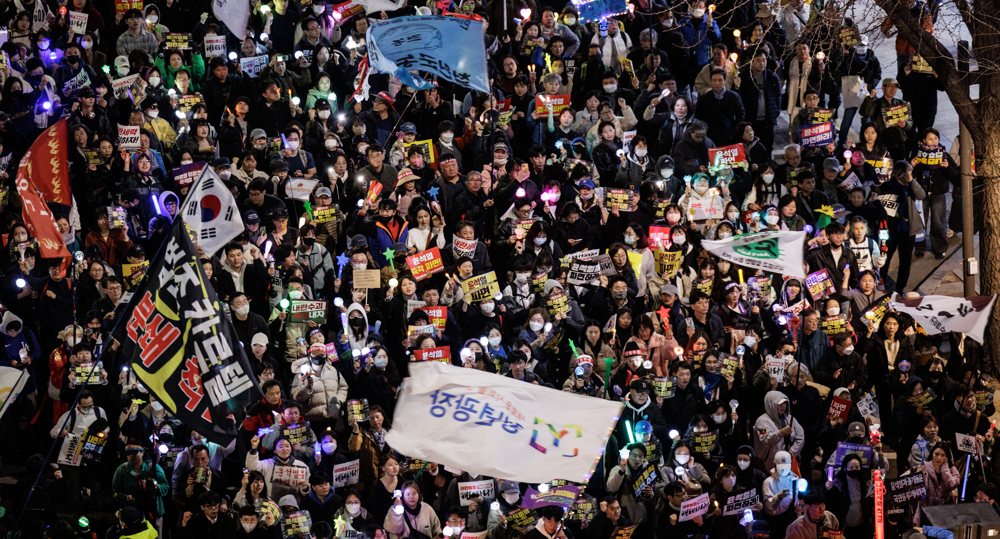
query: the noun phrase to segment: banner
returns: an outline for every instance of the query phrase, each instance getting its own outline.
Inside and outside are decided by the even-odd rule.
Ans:
[[[830,294],[835,293],[836,289],[828,270],[826,268],[812,273],[806,276],[806,286],[809,293],[814,301],[818,301],[826,297]]]
[[[908,122],[911,120],[911,112],[910,103],[904,102],[902,104],[882,109],[882,116],[885,127],[897,125],[899,121]]]
[[[439,248],[435,246],[425,251],[406,257],[406,262],[412,273],[415,279],[420,280],[428,278],[435,273],[443,271],[443,262]]]
[[[723,516],[727,516],[741,514],[744,509],[760,503],[760,496],[755,488],[731,493],[726,499],[723,505]]]
[[[991,296],[953,297],[932,295],[910,299],[903,299],[896,293],[891,301],[892,308],[899,312],[908,314],[930,335],[951,332],[964,333],[977,342],[983,343],[983,334],[996,299],[996,295]]]
[[[299,178],[290,178],[286,184],[286,191],[288,198],[305,201],[308,202],[313,190],[318,183],[318,180]],[[373,182],[377,185],[381,185],[379,182]]]
[[[757,233],[740,235],[717,241],[702,241],[702,247],[713,254],[738,265],[794,277],[805,278],[803,267],[803,253],[806,232],[776,231],[766,231]]]
[[[112,80],[112,90],[116,99],[121,100],[128,98],[135,104],[139,104],[145,97],[145,90],[147,83],[137,74],[121,78]]]
[[[436,86],[410,72],[415,70],[426,71],[458,85],[483,92],[489,92],[484,38],[485,26],[483,21],[457,17],[435,16],[404,16],[391,19],[376,21],[369,26],[367,32],[368,59],[371,66],[381,73],[397,76],[403,84],[422,90]]]
[[[122,264],[122,271],[123,283],[126,291],[134,291],[140,284],[145,275],[150,262],[148,259],[139,264]]]
[[[183,187],[191,184],[201,175],[201,171],[205,166],[205,162],[197,162],[180,166],[172,169],[172,173],[176,187]]]
[[[598,278],[602,273],[602,268],[601,263],[596,261],[592,262],[575,259],[570,263],[569,272],[566,279],[568,283],[576,285],[585,285]]]
[[[405,379],[399,393],[392,427],[385,440],[395,450],[403,454],[467,471],[521,482],[542,483],[555,478],[584,483],[590,478],[621,412],[622,403],[590,398],[469,369],[433,362],[409,364],[410,377]],[[477,440],[477,451],[467,451],[469,440]]]
[[[122,343],[121,353],[139,379],[165,408],[184,423],[215,443],[226,446],[236,437],[237,427],[231,413],[259,400],[262,395],[244,351],[228,316],[222,314],[219,300],[204,271],[182,221],[176,220],[165,245],[150,266],[145,284],[134,295],[125,311],[132,314],[125,324],[119,323],[114,332],[116,339]]]
[[[712,431],[698,433],[693,439],[693,447],[692,452],[702,453],[711,452],[715,449],[718,439],[718,434]]]
[[[403,4],[403,0],[398,0],[394,2],[391,0],[350,0],[350,1],[331,7],[332,10],[341,14],[341,20],[346,20],[352,16],[361,12],[372,13],[383,11],[390,12],[395,11],[401,8]]]
[[[438,361],[444,363],[450,363],[451,359],[450,352],[450,347],[446,346],[424,349],[416,349],[413,353],[413,361],[419,362],[430,361]]]
[[[232,193],[219,178],[212,167],[205,167],[199,180],[191,187],[182,207],[184,211],[182,218],[189,233],[191,241],[198,244],[209,257],[214,256],[216,252],[244,231],[244,225]]]
[[[336,205],[332,206],[317,206],[313,207],[312,213],[313,221],[312,219],[313,224],[324,224],[336,221],[337,218],[336,213],[339,206]]]
[[[5,413],[10,406],[18,397],[29,377],[30,373],[28,369],[19,369],[11,367],[0,366],[0,419],[2,419]]]
[[[693,517],[705,514],[710,504],[709,495],[707,492],[697,497],[683,502],[682,503],[680,513],[678,520],[680,522],[691,520]]]
[[[213,12],[218,19],[223,22],[232,34],[242,41],[246,36],[246,30],[250,14],[250,3],[244,0],[215,0],[212,2]]]
[[[652,377],[650,380],[655,396],[663,397],[665,399],[674,397],[677,389],[677,381],[676,377]]]
[[[260,72],[269,62],[269,57],[266,55],[262,55],[258,56],[239,58],[241,70],[247,74],[251,78],[257,78]]]
[[[430,307],[422,306],[417,308],[427,313],[430,320],[436,329],[444,330],[446,326],[448,310],[446,306],[438,306]]]
[[[69,258],[70,254],[67,249],[53,215],[45,201],[41,198],[35,186],[29,183],[27,176],[29,166],[23,166],[24,161],[30,159],[31,151],[29,151],[18,170],[16,180],[17,191],[22,200],[22,217],[30,235],[36,238],[42,258]]]
[[[570,106],[571,94],[555,95],[544,95],[540,94],[536,96],[535,105],[535,109],[536,115],[540,118],[548,118],[550,115],[558,116],[562,110]],[[551,114],[548,107],[551,106]]]
[[[849,412],[852,404],[852,400],[839,397],[833,397],[828,413],[828,419],[838,418],[842,421],[846,421]]]
[[[26,179],[40,192],[42,200],[58,203],[68,207],[73,205],[69,179],[68,155],[67,142],[69,138],[67,134],[67,120],[63,119],[48,128],[35,139],[30,148],[21,161],[21,165],[25,167]]]
[[[206,35],[204,39],[204,45],[206,56],[207,58],[218,57],[226,58],[226,37],[223,35]]]
[[[311,321],[320,324],[326,323],[328,303],[326,300],[291,300],[289,310],[292,322],[306,322]]]
[[[453,235],[452,249],[456,258],[464,257],[473,258],[478,245],[478,240],[468,240],[461,238],[456,235]]]
[[[834,141],[834,131],[832,122],[824,122],[824,123],[799,126],[799,142],[802,147],[807,147],[824,146]]]
[[[603,198],[605,207],[610,211],[617,209],[620,211],[631,211],[631,202],[636,191],[617,188],[603,188]]]
[[[309,537],[312,524],[311,516],[308,511],[296,511],[282,516],[280,521],[281,531],[281,536],[286,538],[295,537]]]
[[[359,480],[360,466],[359,460],[355,459],[356,460],[334,465],[331,486],[338,488],[348,485],[357,484]]]
[[[744,145],[741,143],[722,147],[708,148],[709,162],[711,166],[718,167],[722,166],[731,168],[735,166],[746,167],[747,163],[747,159],[745,153]]]
[[[655,484],[658,478],[658,474],[656,470],[656,466],[652,464],[648,464],[646,468],[640,473],[632,476],[630,486],[632,490],[633,494],[636,499],[643,499],[642,493],[643,489],[648,486],[651,487]]]
[[[500,292],[499,286],[495,272],[491,271],[485,274],[475,276],[462,282],[463,293],[467,296],[470,302],[478,302],[493,298],[495,294]]]
[[[564,508],[568,508],[574,505],[576,499],[579,495],[581,488],[577,486],[567,485],[556,486],[552,485],[547,492],[541,493],[529,486],[524,495],[521,505],[523,508],[534,509],[545,506],[559,506]]]
[[[861,459],[861,464],[863,468],[870,468],[872,459],[872,447],[866,444],[857,444],[838,441],[834,461],[834,466],[841,466],[845,457],[851,454],[857,454]]]
[[[943,159],[945,159],[944,154],[946,153],[943,147],[939,145],[931,146],[927,146],[922,143],[919,143],[916,158],[919,164],[931,169],[941,168]]]
[[[138,150],[140,147],[140,126],[125,126],[118,123],[118,148],[121,150]]]
[[[913,473],[913,474],[902,476],[896,479],[886,481],[886,489],[890,500],[894,505],[899,506],[905,505],[913,501],[924,499],[926,496],[926,490],[923,473]]]
[[[480,497],[484,499],[495,499],[494,488],[494,480],[490,479],[486,480],[469,482],[457,482],[460,503],[463,507],[471,505],[475,498]]]
[[[627,4],[626,0],[594,0],[589,2],[583,2],[575,5],[579,10],[579,20],[581,24],[606,19],[612,16],[627,12]]]
[[[684,259],[684,252],[680,250],[669,251],[657,249],[654,252],[654,256],[656,272],[661,277],[665,275],[668,279],[674,277],[679,269]]]

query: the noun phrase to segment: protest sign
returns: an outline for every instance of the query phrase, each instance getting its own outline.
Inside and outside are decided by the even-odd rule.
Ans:
[[[308,201],[313,190],[318,183],[318,180],[301,178],[288,178],[285,188],[288,198],[297,200]]]
[[[854,47],[860,43],[860,34],[858,29],[855,25],[840,30],[840,41],[843,48]]]
[[[242,71],[247,74],[248,77],[253,78],[257,78],[260,72],[269,62],[269,57],[266,55],[262,55],[246,58],[240,58],[240,66]]]
[[[872,459],[872,447],[866,444],[858,444],[843,442],[838,442],[834,460],[834,466],[841,466],[845,457],[851,454],[857,454],[861,459],[861,464],[863,468],[870,468]]]
[[[625,0],[593,0],[589,2],[581,2],[575,6],[579,8],[579,20],[581,24],[595,21],[604,20],[615,15],[627,12],[627,4]]]
[[[354,277],[353,288],[365,288],[369,289],[374,288],[380,288],[380,271],[373,269],[369,270],[354,270],[353,275]]]
[[[145,97],[146,82],[137,74],[120,78],[112,81],[112,91],[116,99],[121,100],[128,98],[135,104],[139,104]]]
[[[550,116],[549,108],[551,107],[551,114],[556,116],[564,109],[570,105],[571,98],[571,94],[557,95],[546,95],[540,94],[536,96],[535,104],[537,116],[547,118]]]
[[[144,6],[144,0],[115,0],[115,6],[116,14],[123,14],[132,9],[143,10]]]
[[[911,67],[913,71],[920,73],[933,73],[933,67],[923,57],[918,54],[914,54],[911,58]]]
[[[443,306],[439,306],[429,307],[423,306],[418,309],[426,312],[431,323],[434,325],[436,329],[445,330],[447,319],[448,314],[447,307]]]
[[[289,311],[293,322],[301,322],[303,323],[311,321],[320,324],[326,323],[326,316],[328,305],[327,300],[292,300]]]
[[[435,335],[436,327],[432,324],[427,324],[418,326],[412,325],[408,325],[408,335],[411,337],[415,337],[421,334]]]
[[[82,362],[76,365],[73,370],[74,380],[76,385],[87,384],[100,384],[102,379],[101,372],[104,363],[101,360],[96,362]]]
[[[82,70],[74,76],[65,80],[62,85],[62,89],[64,93],[74,93],[81,88],[87,86],[91,86],[91,81],[86,70]]]
[[[929,146],[919,143],[916,157],[918,164],[930,169],[941,168],[945,152],[943,147],[939,145]]]
[[[632,525],[628,526],[615,526],[609,539],[629,539],[632,537],[637,525]]]
[[[334,465],[333,470],[333,475],[331,483],[334,488],[338,488],[350,485],[357,484],[359,480],[360,468],[360,462],[356,458],[355,460],[339,464]]]
[[[723,377],[730,376],[735,376],[737,369],[738,371],[740,359],[737,356],[721,353],[719,358],[722,362],[720,373]]]
[[[531,509],[534,509],[545,506],[557,506],[565,508],[571,507],[578,496],[580,491],[580,487],[569,485],[555,485],[556,481],[551,481],[549,491],[542,493],[529,486],[524,495],[521,506]]]
[[[878,183],[882,183],[888,179],[892,165],[892,161],[887,156],[879,159],[866,160],[866,163],[874,168]]]
[[[676,384],[677,382],[676,377],[652,377],[650,381],[655,395],[665,398],[673,398],[676,392]]]
[[[671,245],[671,232],[670,227],[659,225],[651,225],[648,230],[649,230],[648,242],[650,246],[663,249]]]
[[[465,257],[474,258],[478,245],[478,240],[467,240],[453,235],[452,247],[455,257],[456,258]]]
[[[880,297],[861,313],[861,322],[866,326],[873,324],[876,330],[878,329],[883,318],[890,308],[890,303],[888,295]]]
[[[103,432],[92,433],[88,430],[84,437],[83,444],[80,452],[82,457],[95,462],[99,462],[104,449],[108,440],[108,436]]]
[[[847,176],[842,179],[837,185],[842,190],[850,192],[852,190],[857,187],[862,187],[862,183],[854,172],[850,172]]]
[[[439,361],[443,363],[450,363],[451,359],[450,352],[450,348],[446,346],[439,347],[424,349],[416,349],[413,353],[413,361],[421,362],[426,361]]]
[[[204,42],[205,53],[206,58],[219,57],[226,57],[226,35],[205,35]]]
[[[140,126],[124,126],[118,123],[119,150],[138,150],[140,146],[140,133],[139,135]]]
[[[912,396],[906,397],[909,403],[916,408],[920,407],[929,406],[932,401],[936,398],[936,395],[932,388],[928,388],[916,396]]]
[[[547,310],[551,316],[568,313],[570,309],[568,295],[564,292],[558,292],[550,295],[546,303]]]
[[[775,378],[779,384],[783,382],[785,371],[785,361],[780,358],[775,358],[770,356],[766,364],[767,366],[769,376]]]
[[[810,273],[806,278],[806,286],[813,300],[817,301],[837,291],[830,276],[828,269],[824,268],[816,272]]]
[[[192,49],[192,39],[191,34],[185,33],[168,33],[165,40],[167,49],[185,50]]]
[[[742,513],[744,509],[760,503],[760,496],[757,491],[757,488],[752,488],[747,490],[732,492],[726,499],[723,505],[723,516],[736,515]]]
[[[82,35],[86,33],[87,23],[88,25],[89,14],[71,11],[69,12],[70,22],[70,29],[73,34]]]
[[[122,264],[123,283],[126,291],[131,291],[136,289],[145,275],[147,269],[150,263],[148,259],[140,264]]]
[[[197,95],[190,94],[192,95],[185,94],[178,98],[178,109],[186,113],[191,111],[191,109],[202,102],[201,98]]]
[[[666,276],[666,278],[673,278],[679,270],[684,258],[684,252],[680,250],[664,251],[666,250],[655,249],[654,256],[656,269],[656,273],[661,276]]]
[[[420,147],[426,163],[432,164],[436,163],[435,153],[433,147],[433,141],[429,139],[425,139],[403,144],[404,155],[406,155],[410,147],[415,146]]]
[[[866,418],[870,416],[877,418],[880,418],[878,406],[876,402],[870,393],[866,393],[857,403],[859,413]]]
[[[290,425],[284,428],[282,435],[288,440],[290,444],[300,444],[305,442],[310,428],[309,421],[301,422]]]
[[[609,212],[616,209],[620,211],[630,211],[631,205],[631,201],[636,191],[617,188],[603,188],[604,203]]]
[[[124,227],[127,213],[123,207],[117,206],[107,206],[107,212],[109,223],[109,228],[114,229],[119,229]]]
[[[810,109],[808,124],[820,124],[832,121],[833,111],[830,109],[822,109],[819,108],[815,109]]]
[[[82,437],[71,433],[64,437],[57,456],[57,463],[61,465],[79,466],[82,458],[80,452],[82,444]]]
[[[902,104],[882,109],[882,113],[883,121],[885,126],[896,126],[901,121],[905,123],[911,121],[911,110],[910,103],[904,102]]]
[[[959,433],[955,433],[956,441],[955,450],[970,453],[976,453],[978,444],[977,443],[976,436]]]
[[[521,507],[506,514],[506,517],[510,525],[515,529],[525,527],[534,526],[538,519],[537,513],[527,508]]]
[[[567,282],[571,284],[580,285],[587,285],[602,274],[602,268],[600,262],[586,262],[575,259],[570,265],[569,272],[567,276]]]
[[[425,251],[406,257],[406,261],[415,279],[420,280],[428,278],[433,274],[444,270],[441,254],[439,248],[435,246]]]
[[[333,205],[335,206],[314,206],[312,212],[312,222],[315,224],[324,224],[336,221],[336,213],[339,206]]]
[[[307,511],[296,511],[283,516],[282,514],[280,523],[282,537],[307,537],[309,536],[312,523],[310,515]]]
[[[290,465],[286,466],[280,465],[273,468],[272,481],[278,481],[295,487],[308,480],[309,471],[307,467]]]
[[[491,499],[495,499],[494,488],[494,479],[468,482],[457,482],[460,503],[463,507],[471,505],[475,498]]]
[[[828,418],[831,419],[838,418],[842,421],[846,421],[849,412],[852,404],[851,400],[839,397],[833,397],[828,413]]]
[[[695,435],[693,439],[694,445],[692,452],[701,453],[711,452],[716,448],[718,437],[717,433],[712,431],[707,432],[702,432]]]
[[[567,513],[566,518],[572,522],[585,523],[589,523],[596,515],[599,508],[594,506],[594,502],[586,497],[580,496]]]
[[[742,143],[722,147],[708,148],[709,162],[712,166],[717,167],[723,166],[732,167],[738,166],[746,168],[747,164],[747,159],[745,153],[744,145]]]
[[[680,513],[677,520],[680,522],[691,520],[693,517],[702,515],[706,513],[710,503],[709,494],[705,493],[697,497],[683,502],[682,503]]]
[[[824,146],[834,141],[834,131],[832,122],[824,122],[824,123],[799,126],[800,145],[803,147],[811,147]]]
[[[509,124],[509,123],[514,111],[511,105],[511,97],[497,103],[497,109],[499,116],[497,123],[498,127],[503,127]]]
[[[841,315],[824,317],[821,322],[821,328],[828,337],[832,337],[834,335],[847,332],[848,328],[848,318],[846,313]]]
[[[187,186],[193,183],[200,175],[202,170],[205,166],[205,162],[196,162],[190,164],[178,166],[172,169],[172,174],[174,179],[174,183],[179,187]]]
[[[634,474],[631,478],[630,488],[636,499],[643,499],[643,489],[647,486],[651,488],[656,482],[658,478],[658,474],[656,468],[653,464],[648,464],[646,468],[640,473]]]
[[[886,486],[887,492],[890,502],[897,507],[906,505],[913,501],[917,501],[925,498],[927,493],[926,490],[923,473],[913,473],[911,474],[902,476],[896,479],[886,480]]]
[[[470,302],[478,302],[493,298],[495,294],[500,292],[499,286],[495,272],[491,271],[488,273],[476,276],[466,280],[462,284],[463,293],[468,297]]]

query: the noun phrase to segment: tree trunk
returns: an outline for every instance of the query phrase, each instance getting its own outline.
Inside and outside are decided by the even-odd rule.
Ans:
[[[1000,183],[996,180],[1000,175],[1000,110],[981,108],[981,113],[988,117],[981,118],[984,137],[975,141],[976,173],[980,180],[974,182],[974,191],[983,190],[983,224],[980,234],[979,250],[980,294],[991,295],[1000,293]],[[1000,375],[1000,309],[995,305],[986,332],[986,346],[993,364],[994,376]],[[951,211],[962,211],[959,207]]]

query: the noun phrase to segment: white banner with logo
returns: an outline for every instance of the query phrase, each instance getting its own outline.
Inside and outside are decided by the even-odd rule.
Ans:
[[[778,231],[768,231],[751,234],[740,235],[717,241],[702,241],[703,248],[721,258],[745,267],[761,269],[776,274],[805,278],[806,274],[803,267],[803,255],[806,232]]]
[[[409,364],[410,377],[405,379],[396,405],[393,426],[385,441],[401,454],[482,475],[530,483],[548,482],[556,478],[585,483],[590,477],[621,412],[622,405],[616,402],[590,398],[435,361]],[[475,441],[476,451],[469,451],[470,441]]]
[[[894,310],[910,315],[929,334],[937,334],[951,332],[964,333],[977,342],[983,343],[983,335],[997,296],[952,297],[935,295],[906,299],[895,294],[891,301],[891,305]]]

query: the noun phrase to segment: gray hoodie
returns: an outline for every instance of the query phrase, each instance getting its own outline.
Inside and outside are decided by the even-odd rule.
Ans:
[[[804,432],[800,424],[792,417],[787,397],[779,391],[770,391],[764,396],[765,412],[756,420],[752,434],[754,450],[764,463],[764,468],[769,470],[774,467],[774,456],[779,451],[789,451],[795,458],[799,456],[804,444]],[[787,435],[782,435],[778,432],[786,426],[791,426],[792,431]],[[784,415],[779,415],[778,409],[781,402],[787,403]]]

